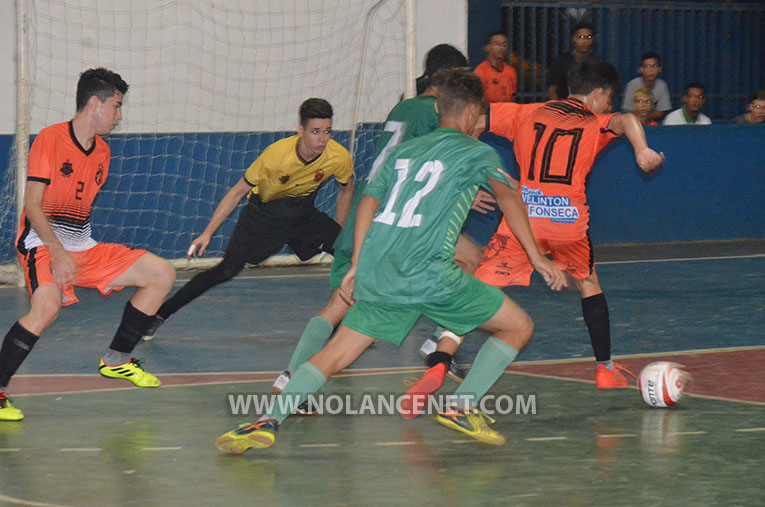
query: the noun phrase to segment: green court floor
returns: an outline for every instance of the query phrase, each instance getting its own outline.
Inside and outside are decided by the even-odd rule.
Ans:
[[[27,419],[21,424],[0,424],[0,503],[27,505],[412,505],[436,504],[507,505],[754,505],[762,502],[765,455],[765,406],[690,397],[670,410],[647,408],[634,389],[599,391],[590,383],[542,378],[506,373],[492,391],[525,400],[508,415],[498,415],[495,427],[509,439],[504,447],[479,445],[423,416],[409,422],[396,415],[328,415],[288,418],[273,448],[237,456],[221,455],[212,443],[218,435],[256,416],[232,415],[228,394],[268,394],[271,382],[240,383],[20,397]],[[398,373],[332,378],[323,393],[357,401],[364,395],[394,395],[404,393],[407,375]],[[449,393],[456,385],[447,383],[441,391]]]

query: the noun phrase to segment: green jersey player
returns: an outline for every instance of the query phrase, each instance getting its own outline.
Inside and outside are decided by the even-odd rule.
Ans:
[[[486,443],[501,445],[506,439],[489,426],[487,417],[474,407],[531,338],[533,327],[530,317],[500,291],[461,271],[453,259],[454,248],[463,222],[480,185],[491,188],[511,228],[527,251],[533,265],[553,290],[561,289],[566,282],[563,273],[537,251],[521,196],[512,188],[495,152],[487,146],[468,136],[482,111],[483,92],[480,79],[468,70],[450,70],[439,83],[439,129],[428,135],[410,140],[393,150],[375,180],[369,183],[357,208],[351,267],[342,282],[341,293],[350,303],[354,294],[357,298],[335,336],[321,351],[299,367],[291,381],[280,395],[298,405],[321,388],[329,377],[349,365],[377,338],[399,344],[422,314],[445,327],[465,333],[479,326],[492,334],[480,350],[469,373],[454,394],[453,402],[436,417],[440,423]],[[238,454],[251,447],[264,448],[274,444],[277,431],[290,412],[285,409],[290,403],[275,403],[271,411],[254,424],[244,425],[219,437],[215,443],[222,452]]]

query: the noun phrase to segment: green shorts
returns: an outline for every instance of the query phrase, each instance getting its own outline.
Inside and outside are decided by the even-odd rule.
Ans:
[[[331,265],[330,278],[330,289],[333,291],[340,288],[342,280],[350,268],[351,264],[352,252],[345,250],[335,250],[333,254],[334,259]]]
[[[466,334],[488,321],[498,312],[504,301],[505,296],[499,289],[487,285],[471,276],[468,285],[445,301],[436,303],[400,304],[357,301],[350,309],[342,323],[353,330],[373,338],[389,341],[397,345],[401,344],[420,316],[424,315],[443,327],[459,335]]]

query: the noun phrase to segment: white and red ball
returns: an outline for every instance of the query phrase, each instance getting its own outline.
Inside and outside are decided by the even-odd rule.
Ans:
[[[654,408],[664,408],[678,403],[690,386],[692,381],[692,376],[684,369],[683,365],[671,362],[660,361],[662,362],[653,362],[645,366],[638,376],[638,387],[645,403]]]

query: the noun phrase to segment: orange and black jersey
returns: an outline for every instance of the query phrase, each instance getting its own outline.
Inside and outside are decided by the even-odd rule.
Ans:
[[[86,150],[80,145],[75,136],[71,122],[66,122],[53,125],[42,130],[34,141],[29,156],[28,181],[44,182],[47,186],[43,195],[42,208],[49,221],[56,236],[67,251],[82,251],[93,247],[97,242],[91,238],[91,226],[90,219],[92,202],[107,178],[110,159],[110,148],[100,137],[96,136],[92,147]],[[30,249],[43,244],[25,214],[22,214],[17,241],[17,250],[23,254]]]
[[[514,151],[520,167],[521,193],[528,210],[533,232],[537,238],[564,241],[578,240],[586,235],[589,217],[585,194],[585,182],[597,156],[616,135],[607,128],[614,114],[597,115],[579,99],[569,99],[530,104],[499,103],[490,105],[488,122],[490,131],[514,141]]]

